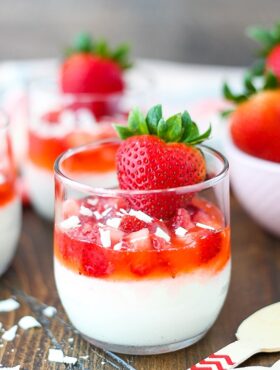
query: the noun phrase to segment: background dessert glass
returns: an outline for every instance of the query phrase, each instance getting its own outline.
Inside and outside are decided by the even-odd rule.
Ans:
[[[174,189],[150,191],[124,191],[117,189],[117,180],[114,164],[119,141],[115,139],[87,145],[68,151],[58,158],[55,165],[56,198],[54,251],[56,284],[61,301],[71,321],[87,340],[98,346],[121,353],[142,354],[163,353],[179,349],[192,344],[204,336],[216,319],[224,302],[227,293],[230,275],[229,216],[229,193],[228,164],[224,157],[212,149],[201,146],[207,162],[208,179],[201,183]],[[137,209],[137,205],[147,203],[154,197],[159,202],[171,201],[186,204],[184,208],[180,206],[172,219],[166,220],[157,219]],[[95,165],[101,162],[111,163],[111,188],[103,189],[104,185],[95,181]],[[137,232],[126,232],[128,222],[141,223]]]
[[[111,125],[112,122],[124,123],[127,117],[127,113],[132,106],[137,105],[144,109],[147,92],[144,95],[144,91],[148,91],[149,79],[141,78],[135,74],[130,79],[133,86],[129,85],[123,94],[98,95],[94,94],[81,94],[77,95],[61,93],[57,81],[49,79],[39,79],[31,83],[29,91],[29,110],[28,153],[24,173],[31,202],[37,212],[47,219],[52,219],[54,212],[54,191],[53,168],[54,162],[58,155],[70,148],[104,138],[117,136]],[[106,184],[106,172],[95,174],[103,177]]]
[[[21,226],[21,204],[18,196],[16,192],[16,171],[12,153],[11,141],[9,135],[9,126],[8,119],[4,113],[0,111],[0,256],[1,254],[0,263],[0,276],[4,273],[8,267],[15,253],[19,237]]]

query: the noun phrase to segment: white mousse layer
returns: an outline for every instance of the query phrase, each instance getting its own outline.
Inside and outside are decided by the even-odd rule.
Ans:
[[[178,277],[152,280],[116,281],[85,277],[66,268],[55,258],[55,275],[57,288],[63,305],[73,325],[83,334],[92,339],[115,345],[138,346],[156,346],[170,344],[192,338],[207,331],[215,321],[226,297],[230,276],[230,263],[221,271],[213,275],[200,271]]]
[[[19,198],[14,198],[13,200],[3,206],[0,206],[0,262],[0,275],[2,275],[7,269],[15,253],[17,246],[21,228],[21,204]]]
[[[54,216],[54,172],[45,169],[34,164],[29,161],[26,165],[24,173],[26,180],[29,194],[31,202],[36,211],[42,216],[47,219],[52,220]],[[82,175],[80,177],[76,176],[76,180],[80,179],[82,181],[94,187],[112,187],[116,186],[116,176],[115,172],[110,172],[106,173]],[[68,192],[69,197],[79,198],[79,194],[72,194]]]

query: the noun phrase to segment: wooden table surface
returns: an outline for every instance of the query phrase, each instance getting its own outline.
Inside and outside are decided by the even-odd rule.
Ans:
[[[0,342],[0,363],[4,366],[10,366],[21,365],[21,369],[103,369],[172,370],[183,370],[210,354],[234,340],[234,333],[240,322],[254,311],[264,306],[280,300],[280,241],[262,230],[246,215],[234,198],[231,205],[232,211],[232,236],[233,270],[231,285],[226,303],[216,323],[203,340],[189,348],[174,353],[157,356],[117,356],[111,353],[106,353],[91,346],[80,337],[70,325],[59,302],[54,282],[52,263],[52,225],[38,217],[30,208],[24,209],[23,220],[23,228],[17,254],[11,267],[1,280],[0,285],[0,300],[14,295],[21,304],[20,308],[10,313],[0,313],[0,321],[6,329],[17,323],[20,317],[30,314],[37,318],[42,324],[42,328],[26,330],[19,329],[16,338],[10,342]],[[54,363],[50,363],[47,358],[49,348],[62,348],[66,355],[78,357],[78,363],[74,366]],[[260,354],[247,361],[246,365],[260,364],[269,366],[279,358],[280,354]],[[58,308],[58,314],[52,318],[48,318],[41,313],[45,305],[52,305]]]

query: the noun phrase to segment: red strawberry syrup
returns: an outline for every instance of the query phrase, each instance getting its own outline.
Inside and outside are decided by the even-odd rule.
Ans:
[[[0,182],[0,207],[4,206],[8,203],[14,198],[15,194],[15,192],[14,179],[8,179],[3,182]]]
[[[42,134],[39,125],[37,130],[30,129],[28,134],[29,142],[29,149],[28,156],[30,161],[37,166],[50,171],[53,171],[54,162],[61,153],[73,147],[116,136],[116,133],[110,122],[113,119],[110,117],[100,121],[98,129],[94,129],[87,131],[77,128],[70,132],[68,131],[61,135],[53,135],[52,131],[55,126],[61,125],[57,119],[59,112],[50,112],[42,117],[43,123],[48,128],[47,133]],[[101,173],[116,167],[111,165],[107,169],[108,160],[104,168],[101,169]],[[102,155],[98,154],[97,162]],[[99,171],[101,166],[99,165],[96,171]],[[88,162],[92,161],[91,157]]]
[[[66,201],[64,208],[64,218],[74,217],[79,226],[64,229],[63,224],[56,225],[55,234],[55,256],[63,265],[79,274],[97,278],[120,280],[174,278],[178,275],[193,272],[200,269],[215,273],[223,269],[230,257],[229,228],[225,226],[223,215],[217,207],[205,199],[195,197],[185,209],[178,209],[176,215],[171,219],[163,221],[154,218],[148,222],[132,222],[128,215],[131,211],[124,199],[110,199],[87,198],[80,201]],[[104,237],[105,233],[107,237],[104,245]]]

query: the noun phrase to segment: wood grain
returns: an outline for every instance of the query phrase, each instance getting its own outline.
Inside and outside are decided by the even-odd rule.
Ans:
[[[25,209],[22,235],[20,240],[18,252],[11,267],[1,280],[0,285],[0,299],[14,295],[21,304],[19,309],[10,313],[0,313],[0,320],[6,329],[17,323],[20,317],[30,314],[36,317],[43,327],[26,331],[18,330],[19,335],[11,342],[0,342],[0,363],[6,366],[14,366],[20,364],[22,369],[91,369],[95,370],[106,369],[169,370],[185,370],[191,365],[234,340],[235,331],[241,321],[256,310],[280,299],[280,241],[260,229],[243,211],[236,200],[232,199],[232,238],[233,268],[232,279],[229,294],[225,305],[215,325],[203,340],[189,348],[174,353],[157,356],[115,356],[110,353],[106,353],[91,346],[74,330],[67,319],[59,302],[54,283],[52,261],[52,225],[41,219],[30,209]],[[48,348],[62,348],[66,355],[78,357],[78,363],[73,367],[48,362]],[[245,365],[270,365],[279,358],[280,354],[260,354],[247,361]],[[48,318],[41,313],[45,305],[52,305],[58,308],[58,314],[53,318]]]

